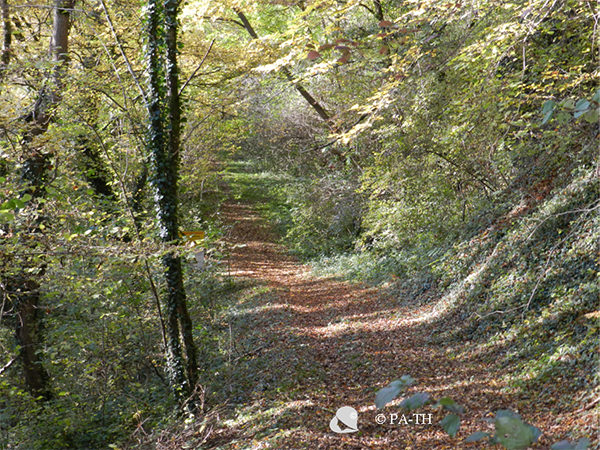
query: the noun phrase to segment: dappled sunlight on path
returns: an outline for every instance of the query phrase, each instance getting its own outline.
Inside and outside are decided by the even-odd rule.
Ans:
[[[435,306],[430,304],[415,306],[381,293],[378,289],[331,279],[310,277],[310,271],[276,243],[276,237],[249,206],[230,202],[223,207],[222,215],[231,228],[226,238],[230,245],[228,269],[232,275],[254,280],[263,290],[249,301],[241,302],[233,315],[234,331],[239,338],[262,350],[259,355],[238,363],[239,379],[244,378],[252,385],[252,392],[245,392],[237,404],[237,420],[231,420],[227,429],[217,430],[206,448],[343,449],[427,449],[460,448],[459,440],[449,438],[436,423],[444,416],[430,405],[419,412],[432,413],[432,425],[378,425],[375,420],[374,391],[406,373],[417,379],[417,384],[409,392],[426,391],[436,397],[451,396],[473,412],[463,422],[460,434],[463,438],[471,432],[485,428],[481,420],[487,412],[506,406],[509,399],[502,394],[492,372],[477,364],[460,359],[448,348],[432,343],[433,329],[427,321]],[[354,407],[359,413],[359,432],[354,434],[335,434],[329,428],[329,422],[338,408],[345,405]],[[402,413],[396,403],[387,407],[385,411]]]

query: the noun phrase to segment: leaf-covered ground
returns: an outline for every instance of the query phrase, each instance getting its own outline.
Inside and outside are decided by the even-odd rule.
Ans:
[[[585,404],[580,411],[557,408],[553,397],[560,392],[560,385],[550,386],[543,392],[512,391],[505,384],[507,369],[502,363],[501,347],[495,352],[475,342],[444,342],[436,338],[441,327],[446,331],[458,325],[456,315],[444,321],[438,314],[439,295],[433,290],[410,296],[396,291],[311,276],[309,268],[301,264],[278,243],[274,234],[250,205],[230,201],[224,205],[222,216],[231,227],[228,239],[231,251],[228,272],[249,285],[228,311],[225,320],[230,349],[229,365],[215,374],[219,384],[210,395],[222,396],[222,404],[211,411],[202,422],[193,425],[187,434],[187,444],[176,438],[163,440],[164,448],[241,449],[425,449],[488,448],[486,443],[465,444],[460,441],[477,430],[490,431],[484,419],[500,408],[519,411],[525,420],[545,432],[535,448],[549,448],[550,444],[568,436],[571,431],[596,439],[599,419]],[[467,408],[456,438],[447,437],[438,424],[445,414],[430,404],[417,412],[432,413],[432,425],[398,424],[376,424],[375,391],[406,373],[417,381],[406,393],[427,392],[434,398],[449,396]],[[329,429],[329,423],[340,406],[352,406],[359,412],[358,433],[337,435]],[[412,415],[399,409],[398,400],[384,408],[384,412]]]

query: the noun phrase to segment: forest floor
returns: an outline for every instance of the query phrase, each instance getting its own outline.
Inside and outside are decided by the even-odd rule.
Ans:
[[[206,430],[202,449],[430,449],[491,448],[487,443],[463,444],[462,439],[476,431],[492,431],[484,418],[493,416],[493,411],[508,408],[520,412],[525,420],[545,431],[535,448],[547,448],[573,426],[572,420],[564,417],[560,423],[552,414],[552,401],[533,404],[527,393],[516,394],[506,387],[497,355],[477,351],[469,342],[441,344],[433,340],[439,321],[430,320],[435,314],[435,302],[426,293],[417,300],[399,298],[393,291],[334,279],[311,276],[309,267],[302,264],[277,243],[277,236],[251,205],[231,200],[224,204],[221,215],[230,228],[227,240],[230,246],[229,273],[246,284],[245,294],[238,297],[226,318],[231,348],[229,369],[219,372],[228,403],[213,414],[215,421]],[[403,411],[396,401],[385,408],[386,424],[376,424],[375,391],[405,374],[415,377],[416,382],[406,393],[428,392],[435,400],[448,395],[466,408],[458,435],[452,439],[438,426],[445,413],[429,404],[415,412],[431,414],[431,424],[416,424],[412,412]],[[358,433],[337,434],[330,430],[329,423],[341,406],[351,406],[358,411]],[[408,423],[390,424],[390,413],[404,414]]]

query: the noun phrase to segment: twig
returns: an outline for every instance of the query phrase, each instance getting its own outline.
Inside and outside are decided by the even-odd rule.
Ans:
[[[232,23],[237,25],[243,28],[245,28],[243,23],[234,19],[220,17],[214,18],[210,16],[203,16],[202,18],[206,20],[213,21],[219,21]]]
[[[0,368],[0,375],[1,375],[13,365],[16,360],[15,358],[14,358],[10,360],[4,367]]]
[[[591,409],[591,408],[599,403],[600,403],[600,396],[597,398],[581,408],[578,410],[574,412],[576,413],[580,413],[585,411],[586,410]]]
[[[523,306],[524,310],[522,314],[522,318],[524,318],[526,312],[528,311],[532,301],[541,283],[545,278],[550,264],[555,253],[561,245],[569,238],[574,234],[575,230],[573,229],[562,239],[553,246],[548,255],[547,260],[545,264],[542,272],[538,278],[536,283],[528,299],[527,303]],[[592,208],[580,210],[584,212],[579,218],[579,220],[583,219],[587,214],[597,208],[600,204]],[[557,216],[573,212],[568,210],[567,212],[555,215]]]
[[[100,2],[104,11],[109,27],[121,54],[132,77],[141,94],[142,98],[146,99],[146,94],[140,83],[126,54],[124,50],[121,42],[117,34],[112,21],[104,0],[100,0]]]
[[[210,44],[205,54],[200,63],[190,76],[182,86],[179,91],[179,95],[181,95],[185,88],[188,84],[194,77],[198,71],[202,66],[207,58],[212,48],[215,41],[215,39],[213,39]]]
[[[231,362],[237,362],[237,361],[246,357],[256,355],[254,354],[260,353],[265,347],[266,349],[266,344],[255,349],[248,351],[232,360]]]
[[[588,207],[580,209],[571,210],[560,213],[552,214],[543,219],[533,230],[528,236],[526,240],[530,240],[537,230],[547,221],[552,218],[561,216],[569,214],[580,213],[588,213],[600,207],[600,200],[596,200],[588,205]],[[597,204],[594,206],[592,205]]]

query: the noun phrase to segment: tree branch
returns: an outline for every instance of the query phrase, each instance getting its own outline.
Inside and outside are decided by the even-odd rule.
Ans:
[[[202,17],[203,19],[212,20],[226,22],[232,23],[237,25],[243,28],[245,28],[244,24],[241,22],[234,19],[228,18],[223,18],[221,17],[215,18],[208,16],[204,16]]]
[[[13,358],[5,365],[1,368],[0,369],[0,375],[1,375],[13,365],[16,360],[16,358]]]
[[[146,99],[146,93],[142,87],[125,52],[120,39],[117,34],[112,21],[104,0],[100,0],[101,5],[105,14],[109,27],[121,54],[124,59],[126,65],[142,97],[142,98]]]
[[[213,39],[210,44],[205,54],[200,63],[190,76],[185,82],[182,86],[179,91],[179,95],[181,95],[185,88],[188,84],[194,77],[198,71],[202,66],[207,58],[212,48],[215,41],[215,39]]]

